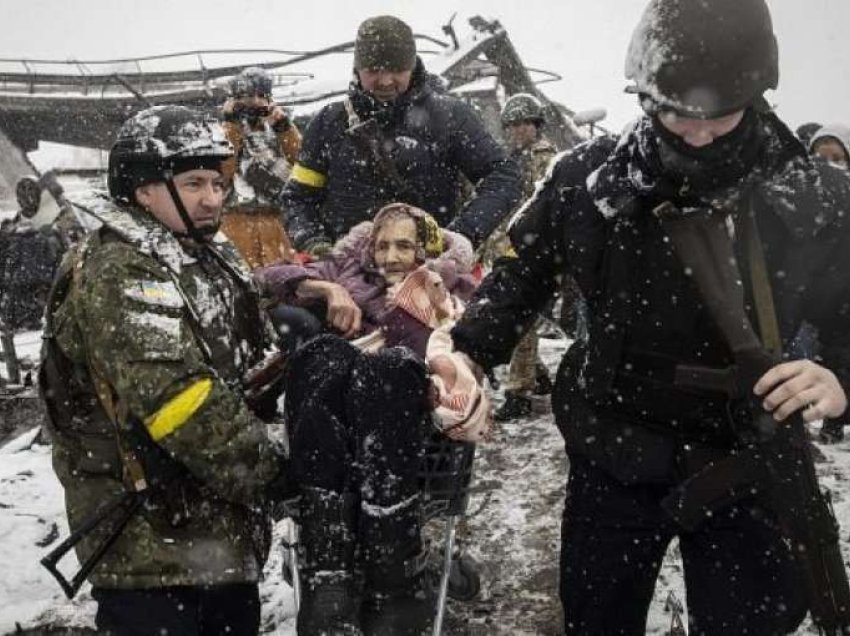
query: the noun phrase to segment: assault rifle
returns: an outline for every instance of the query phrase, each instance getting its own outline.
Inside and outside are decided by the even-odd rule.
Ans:
[[[688,269],[708,309],[733,353],[735,365],[726,373],[710,370],[704,375],[693,365],[676,370],[680,386],[727,388],[729,396],[747,404],[752,425],[737,430],[741,446],[723,459],[713,462],[687,480],[663,502],[666,509],[684,528],[694,530],[717,509],[756,493],[764,507],[772,512],[798,563],[813,620],[823,634],[850,634],[850,588],[839,545],[838,525],[833,512],[829,493],[820,490],[805,425],[800,411],[778,424],[763,408],[753,392],[754,383],[781,360],[781,343],[766,266],[755,220],[751,211],[737,219],[740,236],[744,245],[762,339],[755,332],[746,313],[742,277],[725,216],[709,211],[684,214],[668,202],[655,209],[655,214],[670,237],[682,264]]]
[[[41,560],[41,564],[53,575],[69,599],[74,597],[90,574],[120,536],[129,522],[143,506],[156,506],[152,496],[168,487],[185,469],[152,441],[140,422],[132,422],[125,433],[126,446],[122,450],[123,480],[126,488],[83,521],[77,529]],[[106,527],[105,533],[75,574],[69,580],[59,569],[59,562],[79,543],[102,526]],[[189,521],[188,509],[176,510],[169,506],[169,520],[174,527],[180,527]]]

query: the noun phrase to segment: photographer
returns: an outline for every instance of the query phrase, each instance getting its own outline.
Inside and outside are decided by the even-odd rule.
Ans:
[[[301,148],[301,136],[296,126],[291,123],[285,109],[272,101],[272,78],[263,68],[251,67],[245,69],[231,80],[229,88],[231,95],[222,107],[225,132],[235,151],[235,157],[224,164],[224,176],[233,183],[228,199],[221,229],[235,245],[251,268],[279,264],[288,260],[292,252],[291,244],[282,223],[282,211],[271,201],[276,188],[281,188],[288,178],[290,169]]]

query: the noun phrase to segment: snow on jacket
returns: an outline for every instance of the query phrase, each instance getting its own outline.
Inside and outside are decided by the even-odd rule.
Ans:
[[[64,262],[49,311],[44,353],[43,394],[51,414],[52,463],[64,490],[70,528],[75,531],[107,502],[125,492],[120,447],[134,448],[132,438],[125,438],[131,421],[174,461],[167,487],[155,489],[142,509],[134,516],[88,578],[94,586],[130,589],[257,582],[270,546],[270,519],[266,513],[266,486],[279,473],[283,460],[268,437],[266,424],[253,414],[237,388],[248,369],[262,360],[271,336],[265,328],[250,277],[232,245],[221,237],[190,251],[159,223],[137,208],[115,207],[111,201],[92,197],[83,202],[104,224]],[[107,523],[93,530],[76,548],[82,563],[109,531]],[[165,477],[154,468],[147,478]],[[185,396],[195,404],[190,410]]]
[[[440,225],[463,234],[477,246],[494,230],[513,207],[519,195],[519,172],[516,164],[486,130],[480,118],[468,104],[435,88],[438,79],[427,73],[419,60],[409,90],[393,102],[383,104],[361,89],[355,80],[347,96],[362,123],[376,122],[378,137],[400,178],[394,183],[361,146],[349,129],[349,119],[344,102],[333,103],[322,109],[310,123],[305,133],[300,155],[283,195],[286,225],[295,246],[302,250],[317,242],[333,243],[359,223],[371,219],[382,206],[393,201],[402,201],[429,211]],[[476,185],[476,195],[461,209],[461,173]],[[405,192],[399,192],[399,181],[403,182]]]
[[[562,362],[555,393],[556,419],[561,427],[576,417],[576,399],[667,428],[686,414],[695,421],[682,429],[696,436],[700,422],[718,424],[708,435],[728,433],[725,412],[715,422],[697,410],[713,408],[710,399],[673,393],[671,369],[680,362],[721,368],[731,363],[731,355],[652,211],[660,201],[672,200],[685,210],[693,201],[680,201],[681,189],[671,188],[658,164],[657,143],[650,120],[642,118],[619,139],[598,138],[558,158],[546,181],[513,222],[509,233],[519,258],[503,262],[484,280],[452,333],[456,346],[484,367],[506,362],[521,333],[555,291],[559,277],[566,272],[576,279],[589,305],[591,319],[589,344],[571,347]],[[846,392],[850,393],[850,287],[846,284],[850,263],[850,229],[846,212],[850,203],[850,179],[844,171],[813,163],[788,128],[772,114],[757,114],[754,165],[742,182],[701,205],[740,206],[749,194],[758,222],[785,348],[804,319],[819,328],[824,365],[835,373]],[[692,399],[692,410],[682,406],[685,399]]]
[[[254,275],[260,286],[284,303],[301,304],[315,302],[297,298],[296,289],[303,280],[317,280],[333,282],[345,288],[362,312],[363,334],[382,328],[387,334],[387,345],[409,344],[424,360],[424,349],[430,329],[423,325],[418,327],[414,319],[388,305],[388,284],[375,265],[372,255],[372,222],[368,221],[357,225],[339,242],[325,259],[303,265],[287,264],[255,270]],[[444,251],[438,258],[426,260],[426,266],[439,274],[449,293],[463,300],[470,297],[477,284],[470,273],[474,265],[474,254],[467,239],[443,228]]]

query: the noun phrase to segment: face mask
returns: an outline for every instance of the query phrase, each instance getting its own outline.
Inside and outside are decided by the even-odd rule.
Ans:
[[[731,132],[714,140],[711,144],[699,148],[690,145],[662,125],[657,116],[653,117],[653,124],[657,136],[660,160],[664,169],[673,180],[685,183],[692,189],[698,192],[708,192],[718,188],[730,186],[745,176],[755,164],[760,147],[758,121],[754,111],[748,109],[739,125]]]

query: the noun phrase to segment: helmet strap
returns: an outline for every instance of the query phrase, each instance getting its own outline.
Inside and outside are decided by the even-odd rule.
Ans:
[[[206,237],[195,225],[191,219],[184,205],[181,197],[175,185],[173,177],[169,177],[164,181],[169,192],[178,214],[183,222],[186,229],[186,235],[190,238],[199,243],[204,242]]]

